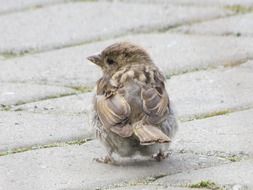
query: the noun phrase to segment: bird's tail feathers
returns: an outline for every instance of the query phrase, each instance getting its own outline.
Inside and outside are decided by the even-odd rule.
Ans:
[[[134,134],[139,138],[141,146],[142,145],[149,145],[157,143],[167,143],[171,142],[171,139],[158,128],[158,127],[147,124],[143,124],[142,122],[138,122],[134,124],[133,127]]]

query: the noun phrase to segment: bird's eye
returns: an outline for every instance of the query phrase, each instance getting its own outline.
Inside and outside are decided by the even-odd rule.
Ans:
[[[113,65],[115,63],[114,60],[113,60],[109,58],[107,60],[108,65]]]

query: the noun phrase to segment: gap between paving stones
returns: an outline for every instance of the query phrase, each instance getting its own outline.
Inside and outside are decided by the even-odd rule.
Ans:
[[[189,117],[189,116],[179,118],[177,119],[181,121],[179,122],[187,122],[195,120],[199,120],[208,118],[222,115],[226,115],[226,114],[238,112],[252,109],[253,108],[253,104],[249,104],[251,105],[247,105],[236,107],[229,109],[224,109],[218,110],[211,112],[203,113],[195,115]]]
[[[15,104],[11,105],[1,105],[0,103],[0,112],[1,110],[5,111],[9,111],[12,108],[16,106],[24,105],[24,104],[37,102],[50,99],[54,99],[64,97],[78,94],[77,92],[75,93],[70,93],[55,95],[44,97],[40,99],[33,101],[35,100],[27,101],[23,102],[21,101]]]
[[[233,152],[215,151],[208,151],[204,152],[200,151],[196,152],[192,150],[178,149],[179,150],[171,148],[173,149],[169,150],[171,153],[173,150],[173,153],[187,153],[202,156],[211,156],[226,160],[233,162],[238,162],[244,160],[252,159],[253,157],[247,153],[241,152]]]
[[[223,65],[218,65],[210,66],[212,65],[206,66],[200,66],[197,68],[187,69],[183,70],[182,68],[182,70],[178,72],[174,72],[173,74],[166,74],[166,79],[169,79],[174,76],[178,76],[190,73],[198,72],[199,71],[203,71],[214,70],[222,67],[227,68],[238,67],[243,64],[249,62],[247,61],[253,60],[253,55],[251,55],[243,59],[235,61],[235,62],[224,63]]]
[[[240,15],[245,15],[249,13],[252,13],[253,11],[253,7],[250,7],[249,11],[241,12],[235,12],[235,9],[234,11],[232,7],[231,9],[229,8],[224,8],[228,10],[233,10],[235,13],[233,14],[222,17],[214,18],[209,19],[200,21],[198,22],[194,22],[183,24],[179,26],[168,29],[167,31],[171,30],[171,31],[176,33],[191,34],[196,34],[193,32],[194,33],[187,31],[189,32],[176,31],[172,31],[183,26],[191,26],[191,25],[204,23],[210,21],[212,21],[220,19],[234,17]],[[207,33],[207,34],[198,33],[197,35],[206,36],[231,36],[239,37],[242,35],[239,33],[236,34],[232,33],[227,33],[223,35],[216,34],[216,35],[215,34],[211,34]],[[250,35],[247,37],[251,37]]]
[[[4,151],[0,152],[0,157],[3,156],[25,152],[35,150],[49,148],[62,147],[74,145],[81,145],[89,141],[94,140],[90,138],[86,138],[88,139],[79,139],[63,142],[57,142],[48,144],[34,145],[26,147],[23,147],[11,149],[7,151]]]
[[[249,7],[246,7],[238,5],[233,5],[235,6],[229,6],[223,7],[227,10],[230,10],[234,12],[234,14],[222,17],[215,19],[217,18],[202,21],[195,23],[184,24],[186,25],[184,26],[191,26],[191,25],[204,23],[209,21],[213,21],[219,19],[233,17],[235,17],[239,15],[245,15],[253,12],[253,6]],[[230,32],[232,33],[221,34],[223,35],[218,34],[214,34],[206,33],[207,34],[202,33],[198,33],[197,35],[205,36],[229,36],[240,37],[242,36],[247,37],[251,37],[251,35],[241,35],[241,33],[236,33]],[[181,27],[181,26],[170,29],[172,30],[172,32],[187,34],[194,34],[196,35],[194,32],[186,31],[188,32],[178,31],[173,31],[173,30]]]
[[[11,14],[19,12],[25,12],[25,11],[38,9],[50,6],[58,4],[61,4],[67,1],[65,0],[61,0],[63,1],[53,2],[48,2],[44,4],[42,3],[35,4],[33,5],[29,5],[25,7],[16,9],[14,8],[11,10],[4,11],[0,12],[0,16],[8,15]]]
[[[26,104],[38,102],[45,100],[55,99],[69,96],[76,95],[80,94],[85,93],[91,92],[93,88],[85,87],[87,86],[72,87],[68,86],[54,85],[55,86],[67,87],[72,89],[76,91],[77,92],[72,93],[68,93],[64,94],[55,95],[44,97],[40,99],[34,100],[29,101],[21,102],[11,105],[1,105],[0,103],[0,111],[12,111],[11,108],[13,108],[15,109],[16,106],[24,105]],[[28,84],[27,82],[23,82],[23,84]],[[31,83],[34,84],[40,84],[38,83]],[[14,110],[16,111],[21,111],[19,110]],[[15,82],[10,82],[13,83],[17,83]],[[43,85],[47,85],[49,84],[45,84]],[[31,84],[30,82],[29,84]]]
[[[232,15],[220,16],[214,17],[209,19],[201,20],[196,20],[191,22],[179,24],[173,26],[167,27],[166,26],[163,28],[157,29],[156,31],[146,32],[144,33],[162,33],[169,32],[171,30],[176,29],[185,25],[187,25],[200,24],[204,22],[211,21],[224,18],[227,18],[239,15],[237,13],[233,11],[235,13],[230,14]]]
[[[233,5],[229,6],[225,6],[224,8],[228,10],[233,11],[237,13],[237,15],[241,14],[245,14],[248,13],[253,12],[253,8],[252,6],[246,7],[248,6],[236,5]]]
[[[99,37],[95,37],[94,39],[82,41],[80,42],[71,42],[68,44],[57,46],[58,45],[48,48],[43,48],[39,50],[30,49],[23,52],[16,53],[12,52],[4,52],[0,53],[0,56],[4,57],[6,61],[14,58],[21,57],[29,55],[34,55],[40,53],[52,51],[62,49],[79,46],[86,45],[97,42],[100,42],[113,39],[116,38],[124,37],[130,35],[147,34],[164,33],[177,28],[186,25],[198,24],[203,22],[210,21],[218,19],[226,18],[238,15],[235,13],[230,14],[232,15],[222,16],[218,16],[213,18],[202,20],[194,20],[196,21],[182,23],[169,26],[165,26],[162,28],[147,27],[146,29],[141,28],[143,27],[129,29],[124,32],[117,34],[114,35],[110,37],[105,37],[103,38]]]
[[[28,5],[22,8],[14,8],[9,10],[3,11],[0,12],[0,17],[5,15],[9,15],[15,13],[21,12],[25,12],[31,10],[39,9],[47,7],[56,5],[69,3],[72,2],[95,2],[99,0],[57,0],[59,1],[51,2],[53,1],[49,2],[43,2],[32,5]]]
[[[151,176],[136,180],[125,181],[121,183],[111,184],[105,187],[99,188],[96,189],[101,190],[108,190],[121,187],[132,187],[140,185],[151,185],[151,184],[155,186],[159,187],[163,187],[163,185],[159,184],[152,184],[153,183],[157,180],[170,175],[165,174],[158,174],[160,175]],[[180,173],[182,172],[177,172]]]
[[[35,82],[19,81],[9,81],[6,83],[19,84],[17,83],[23,84],[27,84],[42,85],[50,86],[63,87],[69,88],[81,93],[91,92],[92,91],[94,87],[84,86],[78,86],[62,85],[58,83],[49,82],[51,83],[43,82]]]

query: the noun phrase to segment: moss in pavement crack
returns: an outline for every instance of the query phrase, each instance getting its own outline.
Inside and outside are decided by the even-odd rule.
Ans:
[[[112,184],[108,186],[103,188],[103,189],[107,190],[116,188],[121,187],[128,187],[142,185],[148,185],[152,183],[152,185],[157,186],[161,186],[161,184],[155,184],[155,183],[153,184],[157,179],[167,176],[167,174],[163,173],[153,176],[151,176],[135,180],[125,181],[120,183],[114,184]],[[98,187],[97,187],[97,189],[102,189]]]
[[[92,87],[82,86],[78,86],[74,87],[69,87],[79,92],[80,93],[85,93],[90,92],[94,89]]]
[[[235,60],[231,61],[233,62],[228,62],[222,65],[213,65],[199,66],[195,68],[187,68],[178,70],[173,72],[169,74],[166,74],[166,79],[170,79],[172,77],[187,74],[194,73],[200,71],[208,71],[215,70],[221,67],[222,66],[224,68],[229,68],[238,67],[243,64],[247,63],[249,59],[252,59],[249,57],[244,57],[246,58]]]
[[[219,186],[213,182],[212,182],[208,180],[206,181],[201,181],[198,183],[193,184],[189,185],[188,186],[188,187],[193,188],[203,188],[213,190],[223,190],[223,188]]]
[[[211,112],[198,114],[190,116],[181,117],[177,118],[182,122],[187,122],[195,120],[199,120],[208,118],[217,116],[224,115],[232,113],[237,112],[248,110],[253,108],[253,105],[248,105],[246,106],[239,106],[239,107],[223,109]]]
[[[253,12],[253,7],[248,7],[240,5],[233,5],[231,6],[226,6],[225,9],[230,10],[234,12],[243,14],[251,12]]]
[[[91,139],[77,139],[79,140],[75,140],[64,142],[58,142],[49,144],[41,145],[34,145],[29,147],[15,148],[7,151],[1,152],[0,151],[0,156],[4,156],[13,154],[25,152],[33,150],[43,149],[47,148],[62,147],[72,145],[81,145],[87,142],[93,140]]]

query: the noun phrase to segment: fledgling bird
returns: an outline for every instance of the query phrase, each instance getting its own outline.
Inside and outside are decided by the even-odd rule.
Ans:
[[[123,157],[129,157],[139,152],[142,155],[150,155],[154,158],[159,161],[166,158],[168,146],[177,129],[177,124],[165,86],[165,78],[155,65],[147,52],[142,48],[134,44],[127,42],[121,42],[110,45],[99,54],[86,58],[97,65],[102,69],[103,75],[97,82],[96,87],[96,94],[94,98],[94,116],[93,121],[96,131],[96,136],[106,147],[108,154],[104,157],[95,159],[96,161],[106,163],[113,163],[112,153],[116,153]]]

